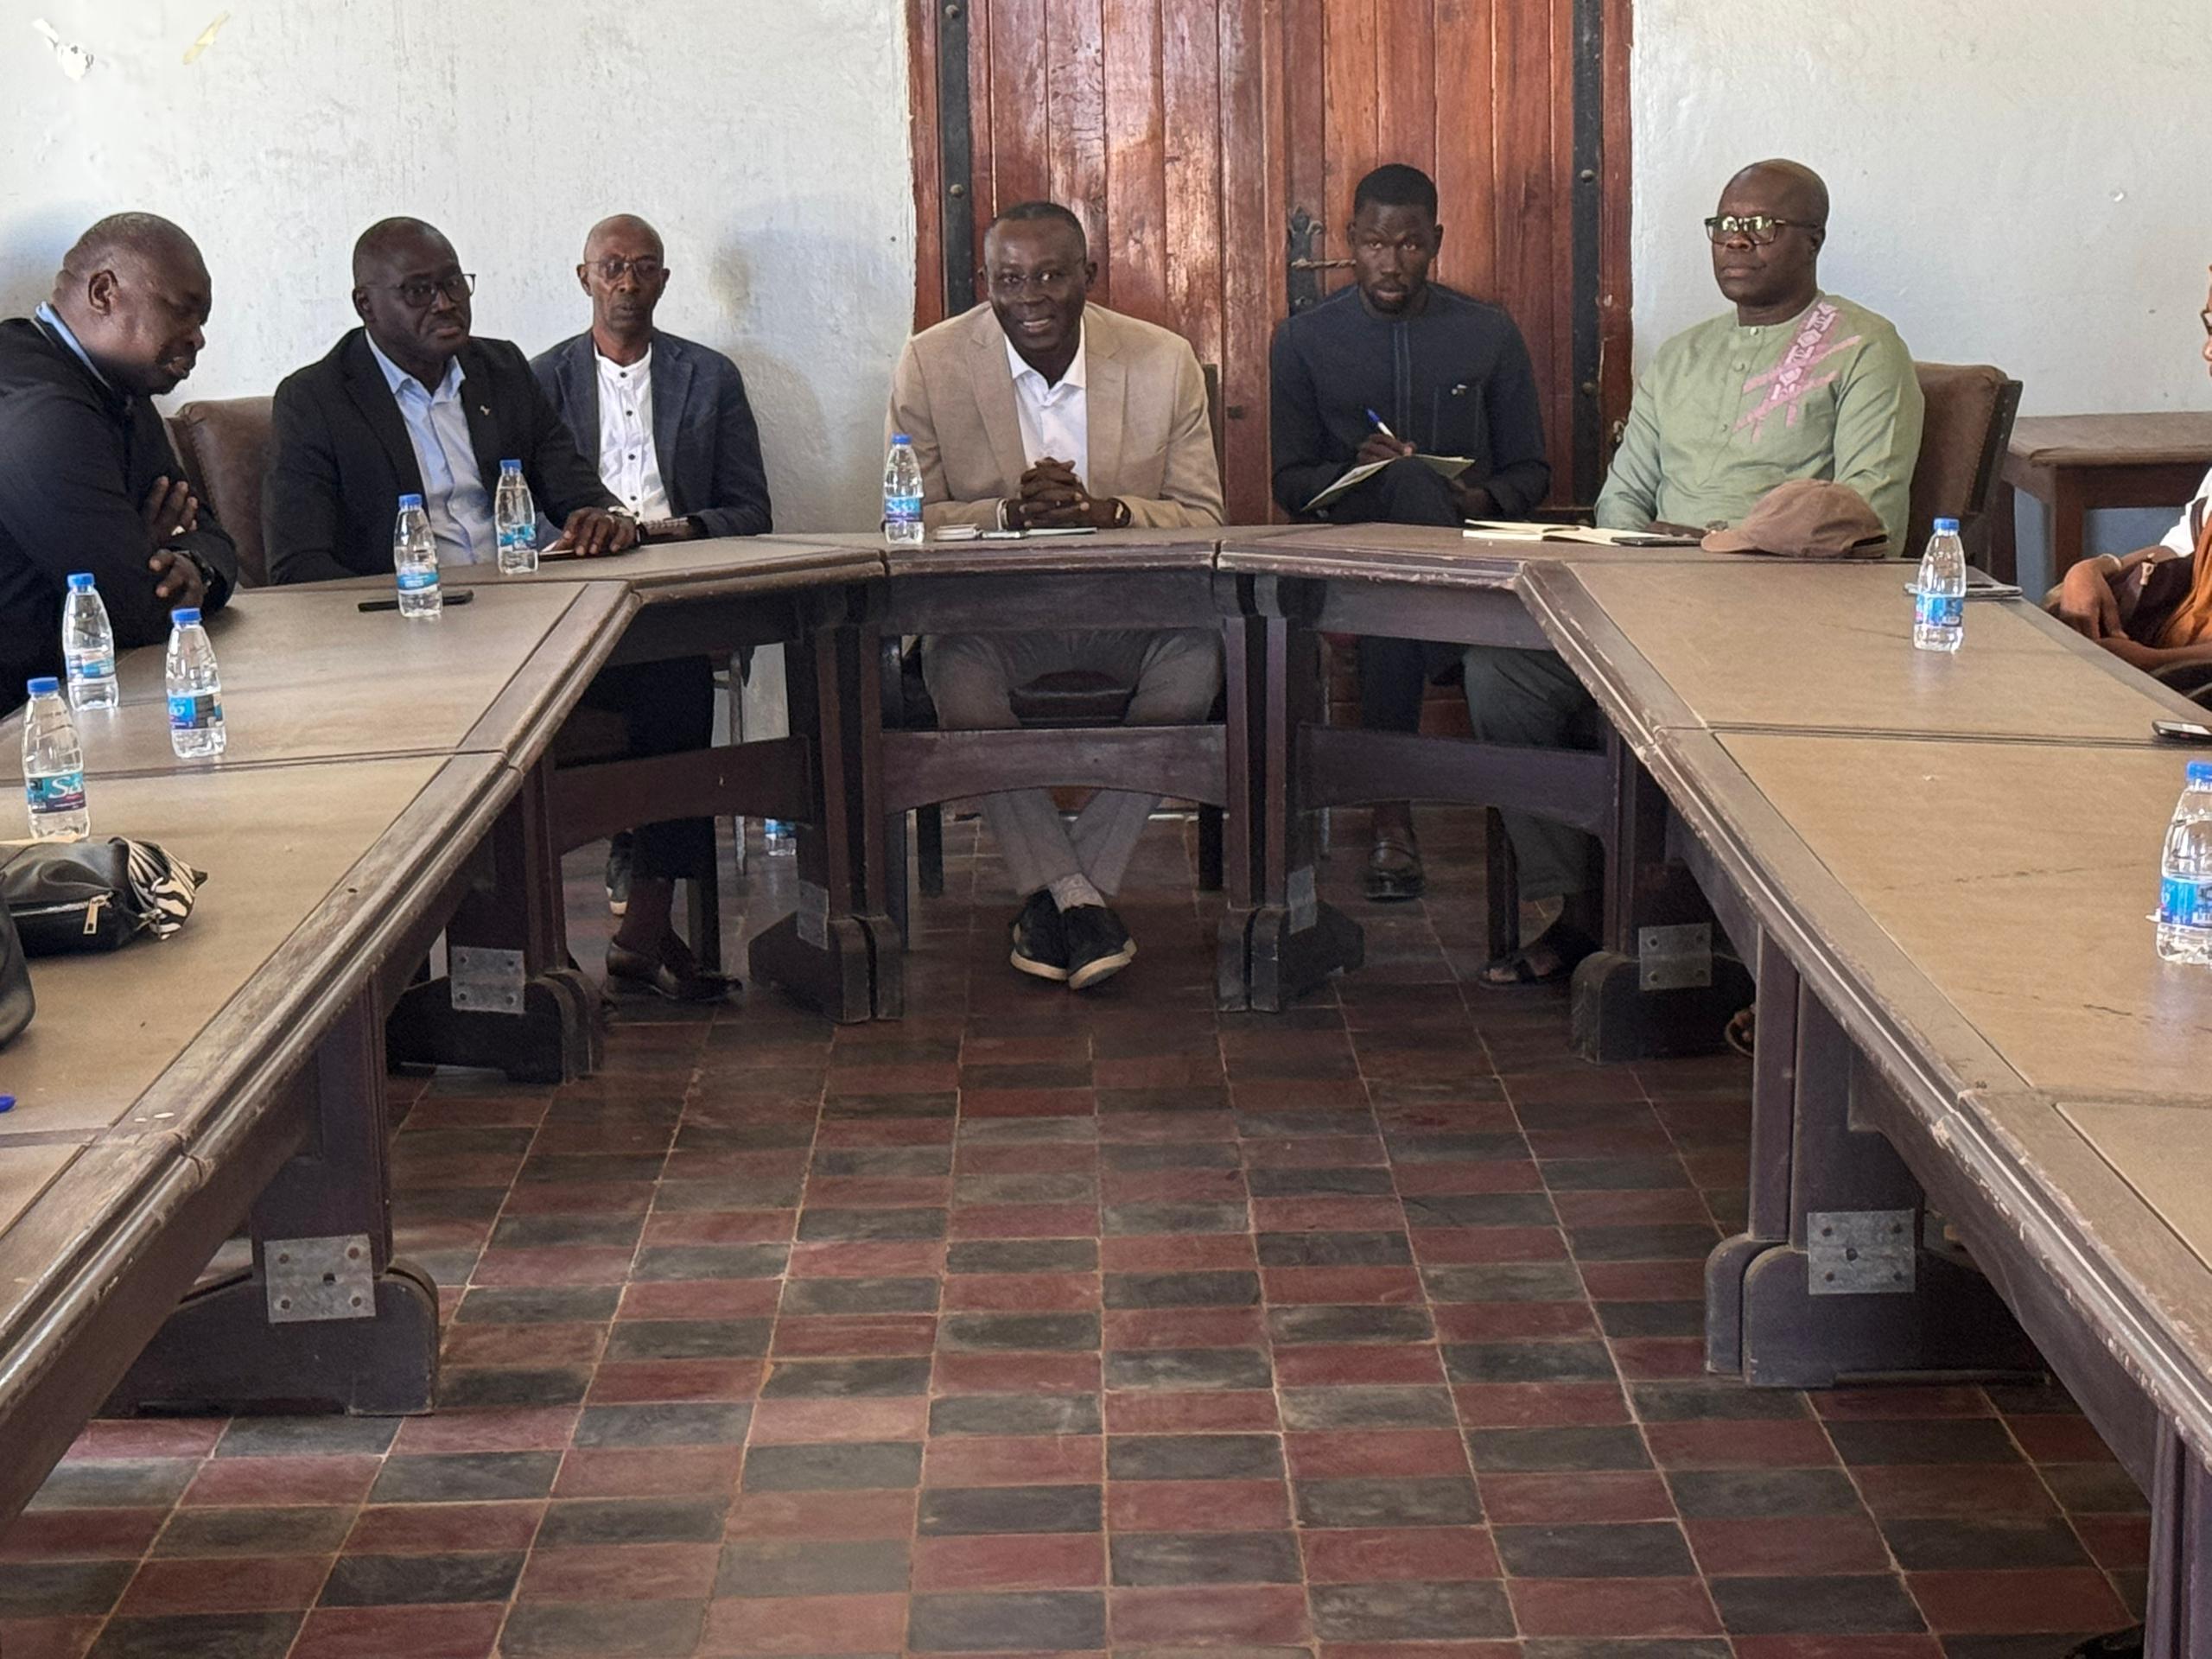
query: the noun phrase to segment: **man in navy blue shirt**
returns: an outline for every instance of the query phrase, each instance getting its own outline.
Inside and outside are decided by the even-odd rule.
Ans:
[[[1393,163],[1372,171],[1357,186],[1347,234],[1357,282],[1281,326],[1272,348],[1271,441],[1275,499],[1293,514],[1333,522],[1457,524],[1470,518],[1519,518],[1542,500],[1549,484],[1537,394],[1526,346],[1512,319],[1501,308],[1428,280],[1442,238],[1435,184],[1418,168]],[[1374,730],[1417,731],[1423,690],[1431,674],[1456,654],[1452,647],[1366,636],[1358,642],[1363,725]],[[1408,803],[1377,804],[1365,888],[1371,899],[1408,899],[1422,893],[1425,877]],[[1390,462],[1357,487],[1315,510],[1307,505],[1353,465]],[[1449,480],[1414,455],[1465,457],[1473,464]]]

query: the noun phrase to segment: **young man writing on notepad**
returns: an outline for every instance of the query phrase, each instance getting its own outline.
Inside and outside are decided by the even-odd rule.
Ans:
[[[1428,279],[1443,237],[1433,181],[1412,166],[1379,167],[1357,185],[1346,233],[1357,282],[1280,327],[1272,350],[1271,440],[1275,499],[1289,512],[1338,523],[1376,522],[1456,525],[1468,518],[1516,518],[1541,502],[1549,486],[1536,389],[1524,340],[1506,312]],[[1363,725],[1371,730],[1417,731],[1423,690],[1433,671],[1449,661],[1450,648],[1370,636],[1358,642]],[[1411,899],[1423,891],[1423,869],[1408,803],[1378,804],[1365,885],[1371,899]],[[1380,464],[1382,468],[1343,493],[1316,502],[1352,467]],[[1422,456],[1465,460],[1465,468],[1449,477]]]

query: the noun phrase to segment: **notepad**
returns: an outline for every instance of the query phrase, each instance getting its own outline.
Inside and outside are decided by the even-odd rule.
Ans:
[[[1473,464],[1471,459],[1421,454],[1408,457],[1395,457],[1355,466],[1305,504],[1302,512],[1313,512],[1338,499],[1400,459],[1416,459],[1446,479],[1456,478]]]
[[[1665,548],[1699,546],[1697,537],[1651,531],[1630,531],[1518,521],[1469,521],[1462,534],[1473,539],[1561,543],[1626,548]]]

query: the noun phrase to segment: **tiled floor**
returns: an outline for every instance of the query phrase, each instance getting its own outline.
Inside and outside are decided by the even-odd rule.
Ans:
[[[459,1075],[395,1084],[413,1099],[395,1158],[404,1246],[449,1287],[442,1410],[423,1419],[96,1423],[0,1546],[0,1657],[290,1655],[295,1659],[1022,1652],[1290,1659],[2044,1659],[2138,1600],[2145,1527],[2140,1498],[2063,1395],[1965,1388],[1759,1394],[1700,1374],[1700,1258],[1740,1206],[1747,1074],[1732,1058],[1593,1070],[1568,1057],[1560,996],[1467,987],[1482,928],[1469,819],[1437,817],[1431,852],[1452,854],[1423,907],[1370,910],[1370,968],[1287,1017],[1215,1015],[1210,924],[1174,828],[1154,826],[1127,911],[1144,952],[1123,977],[1082,999],[1008,973],[995,865],[956,859],[953,898],[926,906],[906,1021],[836,1030],[762,994],[711,1019],[626,1019],[598,1078],[555,1091]],[[593,916],[595,888],[581,865],[575,913]]]

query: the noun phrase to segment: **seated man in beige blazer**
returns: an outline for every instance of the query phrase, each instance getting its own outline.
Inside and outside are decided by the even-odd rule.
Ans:
[[[988,227],[983,245],[988,301],[910,340],[894,373],[888,430],[910,436],[923,472],[925,525],[967,524],[1006,529],[1210,525],[1222,522],[1222,497],[1202,375],[1189,344],[1169,331],[1085,302],[1095,270],[1079,219],[1058,204],[1031,201],[1007,209]],[[1126,967],[1136,947],[1111,906],[1155,799],[1101,790],[1068,827],[1046,790],[987,796],[984,813],[1024,905],[1013,926],[1012,966],[1024,973],[1084,989]],[[1013,728],[1011,691],[1046,674],[1080,669],[1104,672],[1135,686],[1125,724],[1171,724],[1205,720],[1221,687],[1219,634],[1198,628],[933,636],[923,643],[923,671],[944,730]]]

